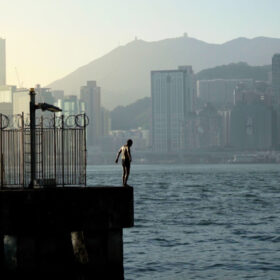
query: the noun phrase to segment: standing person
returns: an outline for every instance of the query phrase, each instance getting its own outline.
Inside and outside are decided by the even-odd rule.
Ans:
[[[121,155],[123,171],[123,186],[128,186],[127,183],[128,178],[130,173],[130,165],[132,160],[130,150],[131,145],[132,147],[133,142],[131,139],[127,139],[127,144],[122,146],[119,151],[116,158],[115,162],[118,163],[118,160],[121,153]]]

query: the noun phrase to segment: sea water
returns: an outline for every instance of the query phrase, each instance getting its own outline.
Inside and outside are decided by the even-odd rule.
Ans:
[[[276,280],[280,279],[280,166],[276,164],[254,164],[250,165],[240,164],[227,165],[132,165],[130,178],[128,183],[134,187],[135,227],[124,230],[124,264],[126,280],[141,280],[220,279],[238,280],[245,279]],[[122,179],[122,169],[120,165],[110,166],[88,166],[88,185],[121,185]]]

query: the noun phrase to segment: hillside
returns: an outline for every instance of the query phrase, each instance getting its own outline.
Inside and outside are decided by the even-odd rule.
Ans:
[[[111,111],[112,127],[113,130],[125,130],[134,129],[140,127],[147,129],[149,128],[149,124],[151,117],[151,98],[147,97],[144,98],[139,100],[127,106],[119,106],[115,108],[115,109]]]
[[[119,105],[127,105],[139,99],[150,95],[150,70],[172,69],[176,69],[178,65],[192,65],[195,72],[208,68],[243,61],[251,65],[266,65],[271,64],[271,58],[274,53],[280,52],[280,39],[260,37],[252,39],[240,38],[221,44],[211,44],[189,37],[180,37],[153,42],[147,42],[140,40],[136,40],[124,46],[118,47],[102,57],[93,61],[88,64],[81,67],[67,76],[48,85],[48,87],[55,89],[64,89],[66,94],[79,94],[80,87],[85,84],[87,80],[96,80],[102,89],[102,104],[109,109],[111,109]]]
[[[241,63],[232,63],[227,65],[217,66],[218,67],[203,70],[196,74],[196,79],[199,80],[222,79],[250,79],[262,81],[266,81],[268,78],[269,73],[271,70],[271,65],[259,66],[251,66],[244,62],[239,62]]]
[[[151,115],[151,97],[146,97],[126,106],[118,106],[111,111],[112,125],[112,129],[117,130],[135,129],[138,127],[149,128]],[[196,74],[196,78],[201,80],[216,79],[251,79],[264,81],[267,80],[268,72],[271,71],[271,65],[261,66],[251,66],[246,63],[231,63],[231,64],[219,66],[212,68],[206,69],[201,71]]]

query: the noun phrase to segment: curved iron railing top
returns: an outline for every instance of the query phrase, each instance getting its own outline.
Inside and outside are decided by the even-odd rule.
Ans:
[[[9,116],[0,113],[0,188],[5,187],[16,186],[27,187],[35,183],[41,186],[46,186],[50,184],[61,186],[86,186],[86,170],[87,160],[86,137],[86,127],[89,123],[88,117],[84,114],[65,116],[56,116],[52,114],[41,115],[41,117],[37,117],[35,129],[30,127],[30,117],[26,114]]]
[[[75,115],[62,115],[58,116],[54,115],[41,115],[40,117],[36,117],[36,127],[45,128],[55,128],[60,129],[65,128],[63,129],[72,128],[86,128],[89,124],[89,117],[85,114],[79,114]],[[29,128],[30,124],[30,114],[5,115],[0,113],[0,129],[16,129]]]

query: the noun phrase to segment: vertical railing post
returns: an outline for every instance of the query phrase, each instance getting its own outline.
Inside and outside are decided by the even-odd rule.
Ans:
[[[61,128],[61,139],[62,143],[61,141],[62,158],[62,185],[64,188],[64,115],[62,115],[61,118],[61,123],[62,121]]]
[[[83,116],[84,120],[83,119],[84,123],[83,122],[84,126],[83,125],[84,134],[84,171],[85,169],[84,173],[84,177],[85,176],[84,178],[85,186],[87,185],[87,152],[86,143],[87,145],[86,136],[87,136],[86,133],[86,115],[85,112]]]
[[[41,178],[43,182],[45,178],[44,167],[44,144],[43,139],[44,129],[43,125],[44,127],[44,122],[43,115],[41,115],[41,129],[40,142],[38,146],[38,154],[41,161]]]
[[[56,151],[56,117],[54,112],[53,115],[53,120],[54,118],[53,127],[54,143],[54,149],[53,147],[54,153],[53,152],[54,168],[54,177],[57,184],[57,172],[56,167],[57,169],[56,160],[57,156]]]
[[[35,96],[36,94],[33,88],[31,88],[30,91],[30,116],[30,135],[31,139],[30,143],[31,163],[31,180],[29,186],[29,188],[34,188],[36,177],[36,115],[35,100]]]
[[[25,171],[24,173],[25,163],[25,155],[24,157],[25,149],[25,141],[24,136],[25,138],[24,131],[25,133],[24,126],[24,112],[22,112],[21,119],[21,150],[21,171],[20,169],[21,176],[21,182],[23,189],[24,187],[24,177]]]
[[[0,146],[1,162],[1,189],[3,188],[4,180],[4,167],[3,154],[2,139],[3,141],[2,136],[3,130],[2,126],[3,122],[3,117],[1,113],[0,116],[0,134],[1,132],[0,139]]]

